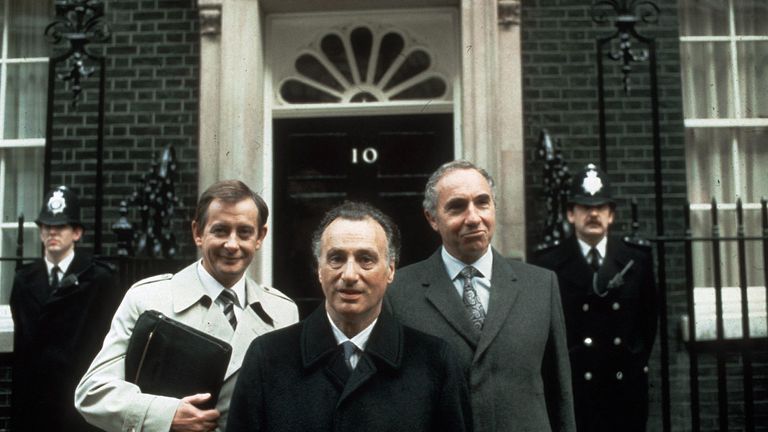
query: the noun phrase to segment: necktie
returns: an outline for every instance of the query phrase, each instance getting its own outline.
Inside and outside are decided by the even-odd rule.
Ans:
[[[482,330],[484,320],[486,315],[483,307],[479,300],[476,292],[472,284],[472,278],[481,275],[478,270],[471,266],[467,266],[460,272],[460,276],[463,280],[463,292],[462,299],[471,321],[474,327],[478,330]]]
[[[351,371],[356,367],[352,363],[352,358],[353,354],[358,350],[355,344],[348,340],[341,344],[344,350],[345,362],[349,370]]]
[[[50,287],[54,289],[58,288],[60,281],[59,275],[60,269],[57,265],[52,268],[51,273],[51,280]]]
[[[221,293],[219,297],[224,304],[224,309],[223,311],[225,315],[233,329],[236,329],[237,325],[237,319],[234,310],[234,305],[237,300],[237,296],[235,292],[229,289],[224,289]]]
[[[589,251],[587,255],[587,261],[590,266],[595,273],[598,272],[600,266],[599,257],[599,253],[596,248],[592,247]]]

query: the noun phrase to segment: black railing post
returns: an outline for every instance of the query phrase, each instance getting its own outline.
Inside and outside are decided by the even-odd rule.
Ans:
[[[715,303],[716,319],[716,339],[719,343],[724,341],[723,307],[722,300],[722,273],[721,268],[720,231],[718,223],[718,208],[716,199],[714,197],[711,202],[711,216],[712,230],[711,237],[713,270],[714,274]],[[728,426],[727,374],[726,376],[725,354],[723,350],[718,349],[716,353],[717,371],[719,428],[720,432],[727,432]]]
[[[18,215],[17,230],[17,243],[16,254],[17,258],[15,268],[18,269],[21,265],[23,261],[22,259],[24,250],[24,231],[23,233],[24,225],[24,218],[23,214]]]
[[[748,343],[750,339],[748,299],[748,286],[746,266],[746,250],[745,229],[743,219],[743,210],[741,198],[738,198],[736,211],[737,217],[737,234],[739,277],[740,290],[741,294],[742,336],[743,340]],[[754,408],[752,382],[753,378],[751,351],[748,346],[742,351],[743,371],[744,414],[745,428],[746,432],[754,432]]]
[[[696,329],[696,320],[694,290],[693,271],[692,232],[690,218],[690,202],[683,206],[685,236],[684,247],[686,274],[686,304],[688,317],[689,351],[689,367],[691,415],[691,428],[692,432],[696,432],[700,431],[700,408],[698,374],[699,374],[698,363],[698,352]]]

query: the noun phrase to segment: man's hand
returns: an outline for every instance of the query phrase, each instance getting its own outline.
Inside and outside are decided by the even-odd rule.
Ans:
[[[207,410],[201,410],[195,406],[205,402],[212,396],[208,393],[204,393],[188,396],[183,398],[181,403],[177,409],[174,416],[171,427],[171,432],[204,432],[213,431],[217,426],[217,421],[220,416],[219,411],[215,409]]]

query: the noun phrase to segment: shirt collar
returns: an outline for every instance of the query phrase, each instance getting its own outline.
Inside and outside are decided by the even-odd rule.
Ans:
[[[225,288],[214,277],[209,274],[202,264],[202,260],[198,261],[197,270],[198,275],[205,292],[212,300],[216,300]],[[236,293],[239,307],[243,308],[247,303],[245,285],[245,274],[230,288]]]
[[[326,309],[326,314],[332,330],[335,340],[336,338],[337,346],[348,340],[352,342],[356,347],[362,351],[364,351],[373,328],[378,320],[377,318],[368,326],[350,339],[339,329],[331,318]]]
[[[605,257],[607,244],[607,236],[604,236],[600,241],[595,247],[599,254],[599,258],[602,259]],[[583,256],[587,256],[592,247],[581,239],[577,239]]]
[[[452,256],[443,245],[441,249],[441,257],[451,280],[454,280],[466,266],[471,265],[481,273],[485,279],[491,280],[493,263],[493,254],[490,246],[485,254],[481,256],[478,260],[473,263],[465,263]]]
[[[74,250],[72,250],[68,255],[57,264],[50,262],[46,256],[45,261],[48,272],[50,274],[54,266],[58,265],[59,268],[62,274],[66,273],[73,260],[75,255]]]

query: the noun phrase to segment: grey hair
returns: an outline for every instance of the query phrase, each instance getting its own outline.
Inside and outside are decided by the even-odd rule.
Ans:
[[[437,183],[448,173],[457,170],[474,170],[481,174],[486,180],[490,186],[494,203],[496,202],[496,192],[494,179],[487,171],[471,162],[464,160],[454,160],[443,164],[430,176],[425,187],[424,199],[422,204],[425,211],[435,217],[437,207],[438,195],[436,187]]]
[[[387,260],[397,265],[399,260],[400,248],[400,233],[398,228],[391,218],[372,205],[364,202],[346,201],[327,212],[312,236],[312,246],[316,261],[318,264],[321,256],[321,239],[323,234],[329,225],[334,221],[338,219],[359,221],[370,218],[379,224],[385,233],[388,245],[387,250]]]

